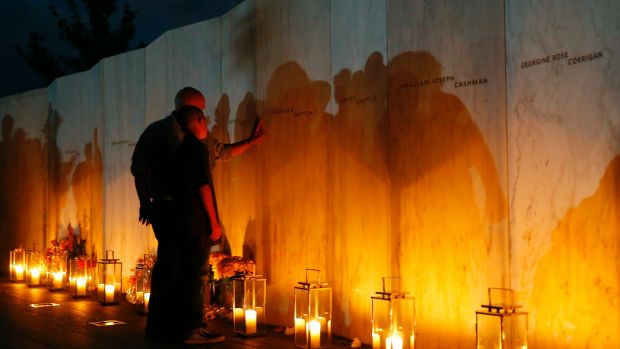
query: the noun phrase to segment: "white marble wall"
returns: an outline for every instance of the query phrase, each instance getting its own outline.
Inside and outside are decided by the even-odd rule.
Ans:
[[[371,322],[358,319],[371,319],[370,296],[381,289],[381,277],[393,275],[390,266],[387,228],[389,224],[387,145],[388,134],[386,101],[387,97],[386,59],[387,55],[386,12],[386,1],[334,1],[331,5],[331,44],[332,96],[333,116],[329,131],[328,172],[332,222],[330,229],[334,255],[333,274],[335,314],[334,331],[338,333],[351,333],[370,344]]]
[[[390,205],[390,235],[393,270],[404,278],[407,288],[415,294],[418,313],[418,345],[425,348],[464,348],[475,346],[475,311],[485,300],[487,287],[507,286],[508,250],[505,139],[506,130],[504,100],[505,83],[503,67],[503,8],[501,2],[477,1],[464,2],[403,0],[388,2],[388,90]]]
[[[244,140],[251,132],[257,117],[256,106],[257,106],[255,40],[256,24],[254,16],[254,1],[245,1],[221,18],[222,59],[221,64],[222,84],[221,88],[222,94],[217,103],[214,126],[211,131],[220,141],[233,143]],[[220,216],[225,223],[224,229],[232,254],[239,256],[244,255],[257,258],[261,252],[259,248],[260,239],[256,227],[257,186],[256,169],[256,149],[252,149],[240,157],[236,157],[227,161],[220,161],[216,166],[214,178],[217,191]],[[265,272],[260,264],[257,272]]]
[[[258,234],[262,236],[262,243],[259,248],[264,255],[260,260],[271,281],[268,297],[271,311],[269,317],[276,323],[292,325],[293,304],[292,291],[297,282],[304,280],[306,267],[322,269],[324,279],[330,280],[332,269],[326,267],[332,263],[333,247],[329,242],[332,234],[328,221],[328,213],[326,127],[329,117],[327,106],[330,98],[329,33],[330,15],[329,8],[330,2],[324,0],[311,2],[296,0],[292,1],[256,1],[256,50],[258,109],[268,131],[268,137],[258,150],[258,181],[257,224]]]
[[[381,276],[402,275],[405,289],[416,297],[418,348],[471,348],[475,340],[475,312],[486,299],[486,287],[506,286],[517,289],[519,300],[530,313],[530,347],[610,348],[619,346],[618,187],[620,180],[620,71],[614,66],[619,50],[618,2],[609,0],[590,4],[574,1],[547,0],[535,4],[528,2],[390,0],[288,1],[247,0],[224,16],[167,32],[144,49],[107,59],[89,71],[58,79],[50,88],[0,100],[0,112],[15,115],[15,129],[23,127],[28,137],[48,140],[40,133],[46,119],[61,120],[48,144],[50,195],[39,208],[50,226],[79,220],[84,209],[91,213],[86,219],[98,249],[114,248],[126,264],[126,275],[137,256],[156,245],[149,230],[139,225],[129,166],[133,145],[143,128],[171,112],[175,93],[184,86],[193,86],[205,93],[213,134],[225,143],[247,138],[257,117],[262,117],[267,133],[264,143],[240,157],[217,164],[214,175],[221,216],[232,254],[253,256],[268,279],[268,322],[292,327],[292,289],[308,267],[319,268],[334,287],[333,332],[370,343],[370,295],[380,288]],[[102,151],[88,174],[88,189],[74,180],[78,163],[85,163],[87,144]],[[100,186],[100,198],[92,189]]]
[[[103,163],[104,173],[104,245],[106,250],[113,250],[128,265],[124,272],[128,273],[137,259],[145,254],[155,250],[156,242],[149,230],[137,222],[139,202],[135,193],[134,178],[128,170],[131,165],[131,159],[136,141],[145,127],[145,50],[141,49],[112,57],[103,60],[104,76],[103,90],[105,129],[105,139]]]
[[[45,245],[48,240],[48,235],[46,221],[47,203],[45,199],[47,191],[47,148],[48,140],[45,133],[46,123],[48,119],[48,94],[47,89],[40,89],[0,99],[1,138],[0,143],[0,213],[0,256],[8,256],[9,250],[21,246],[28,249],[33,248],[36,244],[40,247]],[[8,264],[2,263],[0,267],[1,272],[8,273]]]
[[[74,227],[79,224],[83,233],[87,239],[88,249],[93,249],[101,256],[104,240],[103,231],[103,187],[102,170],[103,144],[105,144],[103,86],[103,64],[98,62],[91,70],[59,78],[52,83],[49,88],[50,114],[50,141],[48,157],[49,166],[48,197],[48,234],[53,238],[70,224]]]
[[[512,241],[511,250],[512,285],[523,292],[524,303],[530,311],[531,346],[548,348],[583,347],[610,348],[620,346],[618,299],[620,293],[618,264],[619,254],[618,157],[620,153],[620,72],[617,67],[620,48],[620,27],[617,20],[620,4],[616,1],[583,2],[579,1],[545,1],[538,3],[507,1],[507,58],[509,131],[507,135],[510,172],[511,226]]]

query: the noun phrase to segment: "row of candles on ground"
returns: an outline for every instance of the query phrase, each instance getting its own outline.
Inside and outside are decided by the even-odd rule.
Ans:
[[[383,289],[371,297],[372,305],[372,349],[415,349],[415,299],[402,290],[399,277],[384,277],[383,282]],[[299,282],[294,295],[295,308],[294,323],[295,346],[299,348],[327,348],[331,345],[332,317],[332,290],[328,283],[320,282],[320,270],[306,269],[306,281]],[[515,305],[514,290],[501,288],[489,288],[488,293],[489,304],[482,307],[486,310],[476,311],[476,330],[477,348],[504,349],[527,349],[527,312],[518,311],[519,306]],[[233,321],[235,333],[245,336],[253,336],[261,334],[260,326],[265,323],[266,295],[266,279],[256,276],[249,276],[240,278],[233,278]]]
[[[118,304],[122,294],[122,262],[114,257],[114,251],[106,251],[106,257],[97,262],[88,256],[81,256],[70,259],[65,251],[57,251],[48,255],[43,251],[18,249],[10,251],[10,260],[9,267],[11,280],[17,282],[24,282],[30,287],[46,287],[51,291],[60,291],[68,287],[74,298],[86,297],[95,290],[96,284],[97,300],[102,304]]]
[[[402,290],[399,277],[385,277],[383,281],[383,289],[371,297],[372,305],[372,349],[413,349],[415,345],[415,299]],[[319,269],[306,269],[306,280],[294,288],[295,311],[294,316],[294,330],[295,346],[301,348],[326,348],[331,345],[332,309],[332,290],[328,283],[321,282]],[[477,348],[490,348],[505,349],[512,348],[527,349],[527,313],[519,310],[514,301],[514,292],[509,289],[489,288],[489,305],[482,305],[486,310],[476,311],[476,332]],[[233,304],[233,324],[235,333],[244,336],[256,336],[264,333],[266,302],[266,279],[256,274],[232,278]],[[103,304],[114,304],[119,302],[121,293],[122,263],[113,257],[113,251],[106,251],[106,258],[98,262],[99,269],[98,300]],[[139,263],[136,267],[136,304],[141,312],[147,312],[150,295],[150,269]],[[80,259],[72,260],[71,287],[74,296],[85,296],[92,279],[92,274],[83,266],[91,263],[79,263]],[[26,275],[27,283],[32,286],[33,281],[40,280],[41,275],[31,263],[19,264],[19,251],[16,256],[14,250],[11,254],[11,278],[19,282]],[[56,264],[52,255],[49,272],[52,282],[47,285],[52,290],[59,288],[63,283],[64,272],[54,270]]]

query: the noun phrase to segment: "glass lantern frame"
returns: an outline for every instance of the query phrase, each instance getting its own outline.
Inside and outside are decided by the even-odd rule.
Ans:
[[[148,314],[148,308],[150,299],[151,291],[151,287],[152,269],[146,262],[150,256],[145,254],[144,262],[140,262],[136,264],[135,272],[134,276],[136,281],[136,295],[135,306],[137,311],[142,314]]]
[[[67,286],[69,273],[68,264],[68,255],[66,251],[59,250],[55,250],[51,255],[47,255],[48,260],[46,274],[47,283],[47,287],[49,291],[60,291],[65,290]]]
[[[81,298],[89,296],[94,287],[94,281],[96,277],[93,259],[88,256],[78,256],[70,260],[70,278],[69,276],[70,292],[74,298]]]
[[[332,289],[329,284],[320,280],[320,270],[316,269],[306,269],[306,278],[305,282],[298,282],[299,286],[294,287],[294,299],[295,303],[294,324],[294,332],[295,346],[299,348],[327,348],[331,346],[332,335],[331,333],[332,311]],[[309,276],[315,274],[316,278]]]
[[[233,302],[233,328],[236,335],[247,337],[261,336],[265,334],[266,318],[266,279],[260,275],[252,276],[247,275],[245,276],[232,278]]]
[[[382,278],[383,290],[376,292],[376,296],[371,296],[372,307],[371,311],[372,321],[372,349],[411,349],[415,348],[415,318],[416,314],[415,307],[415,298],[408,296],[408,292],[403,292],[400,287],[400,277],[386,277]]]
[[[35,250],[26,251],[26,276],[25,281],[27,286],[32,287],[42,287],[47,285],[46,274],[45,254],[43,251]]]
[[[122,292],[122,262],[118,259],[114,259],[114,251],[110,250],[106,250],[106,258],[102,259],[98,262],[97,300],[103,305],[111,305],[120,303]]]
[[[489,288],[489,304],[481,306],[486,310],[476,311],[476,348],[481,349],[518,349],[527,348],[528,316],[528,312],[520,311],[521,306],[515,304],[514,299],[514,292],[512,289],[500,288]]]
[[[22,248],[17,248],[10,251],[10,260],[9,264],[10,274],[10,280],[13,282],[23,282],[25,279],[25,269],[26,264],[25,255],[25,250]]]

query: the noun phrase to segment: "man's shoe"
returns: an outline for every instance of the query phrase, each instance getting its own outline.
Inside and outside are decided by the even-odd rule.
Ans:
[[[190,345],[200,345],[217,343],[225,341],[225,336],[223,335],[202,330],[200,331],[195,331],[191,333],[184,339],[184,343]]]

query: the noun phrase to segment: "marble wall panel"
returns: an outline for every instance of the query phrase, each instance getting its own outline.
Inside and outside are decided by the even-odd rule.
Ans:
[[[221,95],[221,27],[219,17],[169,31],[166,35],[166,69],[166,110],[171,112],[174,108],[174,97],[181,88],[188,86],[196,88],[202,92],[207,101],[206,114],[211,120],[211,125],[215,121],[214,112]]]
[[[329,1],[292,1],[256,1],[256,55],[259,113],[264,121],[268,134],[258,151],[258,177],[257,230],[262,239],[261,246],[265,257],[259,261],[271,280],[268,297],[271,311],[267,317],[271,323],[293,325],[293,305],[292,290],[298,281],[304,280],[306,267],[322,269],[323,280],[333,281],[337,272],[332,268],[334,252],[331,242],[333,234],[329,220],[330,200],[327,190],[327,128],[331,117],[327,108],[330,97],[330,51],[329,32],[330,21]]]
[[[47,89],[38,89],[21,94],[0,98],[0,116],[2,120],[2,131],[0,135],[0,256],[9,256],[9,250],[22,246],[28,249],[34,248],[35,244],[40,248],[46,245],[47,239],[46,223],[47,201],[47,150],[48,140],[45,133],[46,123],[48,119],[48,100]],[[0,272],[8,273],[8,266],[5,262],[0,267]]]
[[[100,257],[103,249],[103,163],[104,121],[102,83],[103,66],[100,62],[88,71],[74,74],[56,79],[49,88],[50,114],[47,129],[49,135],[48,156],[49,179],[48,184],[48,225],[49,237],[64,237],[66,228],[70,224],[74,227],[79,225],[82,235],[87,238],[88,252],[93,249]]]
[[[328,191],[332,204],[331,212],[333,224],[330,228],[334,253],[334,303],[337,304],[333,329],[337,333],[352,337],[359,336],[365,343],[371,343],[371,322],[358,320],[371,318],[371,307],[370,296],[381,289],[381,277],[390,276],[388,239],[389,225],[388,193],[389,183],[387,155],[387,111],[386,58],[387,54],[386,13],[387,1],[366,0],[362,1],[333,1],[331,5],[331,59],[334,112],[328,135]]]
[[[166,52],[168,33],[164,33],[145,48],[145,102],[145,122],[144,127],[153,122],[161,119],[170,113],[173,109],[170,100],[173,102],[174,96],[167,96],[166,77],[167,76],[166,69]]]
[[[407,288],[416,297],[418,346],[432,348],[446,347],[455,348],[475,346],[475,312],[485,300],[487,288],[508,285],[508,248],[505,141],[505,127],[503,55],[503,8],[501,2],[477,1],[468,2],[393,0],[388,2],[388,87],[390,210],[390,249],[392,272],[403,277]]]
[[[509,129],[507,135],[510,170],[511,224],[511,262],[513,287],[523,291],[524,303],[530,312],[530,342],[532,346],[548,348],[583,347],[610,348],[620,346],[620,315],[618,311],[619,279],[619,229],[618,160],[620,153],[620,72],[617,68],[620,30],[616,15],[620,12],[620,4],[616,1],[583,2],[550,0],[539,3],[507,1],[507,57]]]
[[[103,63],[104,77],[103,89],[105,118],[104,175],[104,222],[105,250],[115,250],[115,256],[124,260],[124,274],[128,275],[136,260],[145,253],[154,251],[155,242],[149,230],[138,222],[139,203],[135,190],[134,179],[130,172],[131,160],[136,141],[144,129],[145,121],[145,51],[140,49],[105,59]]]
[[[256,69],[254,43],[255,39],[254,1],[245,1],[221,17],[222,67],[222,93],[215,111],[215,123],[210,131],[220,142],[231,143],[242,141],[249,136],[258,117],[256,107]],[[232,255],[249,257],[256,259],[262,250],[258,248],[259,239],[256,228],[256,188],[257,184],[256,169],[257,148],[253,148],[240,156],[234,157],[226,161],[218,161],[214,171],[215,188],[218,200],[218,206],[226,237]],[[263,272],[261,263],[257,272]]]

